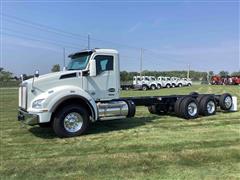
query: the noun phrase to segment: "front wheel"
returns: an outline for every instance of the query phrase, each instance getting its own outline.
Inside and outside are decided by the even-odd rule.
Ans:
[[[72,137],[81,135],[86,132],[87,129],[89,125],[89,116],[87,110],[83,108],[78,105],[69,105],[58,111],[54,119],[53,125],[53,129],[57,136],[62,137],[60,138],[67,137]]]
[[[149,88],[145,85],[143,85],[142,88],[143,91],[145,91]]]
[[[156,89],[156,86],[155,85],[151,85],[151,89],[154,90]]]

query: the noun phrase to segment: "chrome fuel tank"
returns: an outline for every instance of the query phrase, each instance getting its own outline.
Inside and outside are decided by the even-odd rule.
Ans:
[[[128,104],[124,101],[111,101],[109,102],[101,102],[97,103],[97,104],[99,115],[100,120],[106,120],[122,118],[128,117],[127,116],[129,112],[129,109]]]

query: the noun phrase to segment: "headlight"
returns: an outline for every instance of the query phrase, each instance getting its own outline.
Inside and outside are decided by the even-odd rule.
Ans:
[[[32,108],[39,109],[44,108],[42,106],[45,99],[37,99],[39,100],[35,100],[32,104]]]

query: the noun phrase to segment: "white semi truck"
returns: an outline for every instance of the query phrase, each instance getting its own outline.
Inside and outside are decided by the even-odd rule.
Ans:
[[[94,49],[92,50],[85,50],[69,55],[71,59],[66,70],[60,72],[52,73],[40,76],[36,72],[33,78],[23,81],[19,88],[19,109],[18,120],[30,125],[39,125],[40,127],[51,126],[58,137],[71,137],[80,135],[86,132],[91,122],[134,117],[136,106],[145,106],[149,108],[150,113],[158,114],[167,113],[172,113],[182,118],[189,119],[193,119],[198,117],[198,115],[214,115],[218,106],[227,111],[233,106],[232,96],[228,93],[220,95],[208,94],[202,95],[195,93],[188,95],[155,96],[147,97],[130,97],[120,98],[120,82],[119,55],[116,50],[108,49]]]
[[[149,89],[156,90],[154,89],[158,88],[158,84],[155,77],[153,76],[134,76],[133,79],[133,87],[136,89],[141,89],[145,91]]]
[[[192,80],[189,78],[182,78],[183,84],[183,86],[192,86]]]
[[[161,87],[169,88],[173,87],[172,86],[171,78],[169,77],[165,77],[159,76],[158,78],[158,82],[163,86]]]

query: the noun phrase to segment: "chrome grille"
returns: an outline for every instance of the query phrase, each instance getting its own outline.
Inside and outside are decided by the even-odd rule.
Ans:
[[[19,107],[24,108],[22,109],[27,109],[27,87],[25,86],[20,86],[19,89]]]

